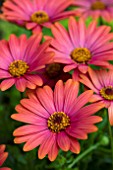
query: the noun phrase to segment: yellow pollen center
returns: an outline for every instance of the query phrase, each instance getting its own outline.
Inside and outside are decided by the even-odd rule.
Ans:
[[[10,74],[13,76],[19,77],[25,74],[27,71],[29,67],[26,62],[25,62],[21,60],[16,60],[10,64],[9,69]]]
[[[59,77],[59,75],[61,71],[61,65],[57,63],[52,63],[51,65],[50,63],[46,69],[46,72],[49,77],[52,78],[56,78],[58,75]]]
[[[104,10],[106,7],[104,3],[100,1],[97,1],[93,3],[91,7],[92,10]]]
[[[84,63],[90,60],[91,59],[91,55],[90,51],[86,48],[76,48],[72,51],[71,56],[71,58],[75,61],[79,63]]]
[[[48,127],[52,132],[57,133],[65,129],[66,129],[66,127],[70,125],[70,120],[68,116],[63,112],[56,112],[54,113],[49,117],[48,122]]]
[[[34,13],[31,15],[31,20],[36,23],[39,24],[41,24],[49,21],[49,17],[47,13],[44,11],[38,11]]]
[[[100,91],[101,96],[105,99],[109,100],[113,100],[113,86],[107,86],[109,87],[102,88]]]

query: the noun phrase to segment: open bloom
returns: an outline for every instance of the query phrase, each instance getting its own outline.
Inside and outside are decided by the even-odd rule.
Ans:
[[[93,90],[95,93],[91,98],[90,102],[98,102],[102,101],[105,105],[106,108],[108,108],[109,120],[111,125],[113,126],[113,71],[100,70],[100,71],[98,70],[94,71],[90,68],[89,67],[88,74],[90,76],[82,75],[81,76],[81,80],[79,80],[89,88]]]
[[[77,97],[79,89],[79,83],[69,79],[64,85],[61,79],[56,84],[54,92],[49,86],[45,86],[42,88],[38,88],[35,95],[30,95],[30,99],[23,99],[19,102],[22,104],[16,106],[16,110],[18,113],[11,116],[14,120],[17,120],[28,124],[16,129],[13,134],[16,138],[14,140],[15,143],[19,143],[26,142],[23,149],[24,151],[28,151],[33,149],[39,145],[40,145],[38,153],[38,157],[41,159],[45,157],[47,153],[49,158],[52,162],[57,156],[58,152],[60,148],[64,151],[68,151],[69,150],[77,154],[80,152],[80,145],[77,139],[87,139],[87,134],[93,132],[97,131],[97,127],[93,124],[102,121],[102,117],[92,115],[103,107],[101,103],[97,103],[93,104],[83,107],[89,100],[93,94],[91,90],[85,92],[78,97]]]
[[[56,21],[63,19],[70,17],[68,16],[76,15],[76,11],[75,10],[71,11],[65,11],[65,9],[69,7],[72,3],[72,0],[50,0],[22,0],[10,0],[12,1],[7,0],[6,1],[3,5],[3,13],[6,19],[11,22],[14,22],[21,25],[25,25],[27,29],[31,29],[35,32],[40,32],[42,27],[46,27],[50,28],[51,24],[55,22]]]
[[[10,168],[6,167],[1,167],[7,158],[8,157],[8,153],[3,151],[5,150],[5,145],[1,144],[0,147],[0,170],[12,170]]]
[[[15,84],[16,88],[20,91],[23,92],[26,88],[35,89],[37,85],[40,86],[44,83],[43,82],[39,75],[36,72],[40,69],[44,68],[46,63],[47,64],[50,63],[53,59],[53,52],[45,52],[48,47],[50,42],[48,41],[40,45],[40,42],[42,38],[42,34],[38,34],[40,35],[34,35],[27,39],[26,35],[21,35],[19,38],[14,35],[11,35],[9,41],[3,40],[0,43],[0,79],[3,79],[0,86],[2,91],[3,91],[9,88],[13,85]]]
[[[54,38],[48,37],[44,37],[47,39],[52,39],[51,44],[51,48],[47,49],[55,52],[54,61],[56,62],[63,63],[67,66],[65,66],[63,71],[68,72],[74,69],[73,78],[77,80],[79,73],[79,72],[86,73],[90,64],[108,68],[109,69],[113,69],[113,65],[110,65],[108,61],[113,59],[113,42],[108,42],[113,39],[113,33],[108,33],[111,29],[110,27],[106,26],[95,27],[97,25],[96,21],[91,22],[87,29],[84,20],[81,18],[78,22],[72,17],[71,16],[69,20],[68,31],[60,24],[56,22],[54,26],[52,26],[52,31]]]
[[[107,21],[109,22],[109,21],[113,20],[113,1],[111,0],[72,0],[74,1],[73,4],[77,6],[78,6],[77,12],[79,12],[79,13],[82,17],[86,18],[90,16],[96,19],[99,19],[97,18],[101,17]]]
[[[40,70],[40,77],[41,77],[43,81],[43,85],[48,85],[53,88],[54,88],[55,85],[58,80],[63,80],[63,82],[66,82],[69,78],[73,77],[68,73],[66,73],[63,71],[64,65],[60,63],[52,63],[47,65],[46,66],[46,67]]]

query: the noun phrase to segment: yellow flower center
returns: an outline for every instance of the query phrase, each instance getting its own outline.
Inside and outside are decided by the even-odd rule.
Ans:
[[[38,23],[36,24],[41,24],[49,21],[49,17],[47,13],[44,11],[38,11],[36,12],[31,15],[31,19],[32,21]]]
[[[79,63],[84,63],[90,60],[91,59],[91,55],[90,51],[86,48],[76,48],[72,51],[71,56],[71,58],[75,61]]]
[[[57,133],[65,129],[66,129],[66,127],[70,125],[70,120],[68,116],[63,112],[57,112],[53,113],[49,118],[48,121],[48,128],[53,132]]]
[[[29,67],[26,62],[25,62],[21,60],[16,60],[10,64],[9,69],[10,74],[13,76],[19,77],[25,74],[27,71]]]
[[[59,77],[59,75],[61,71],[61,65],[57,63],[51,63],[53,64],[48,65],[46,69],[46,71],[47,75],[51,78],[56,78],[58,75]]]
[[[100,1],[97,1],[93,3],[91,7],[92,10],[104,10],[106,7],[104,3]]]
[[[109,100],[113,100],[113,87],[111,86],[107,86],[109,87],[102,88],[100,91],[101,96],[105,99]]]

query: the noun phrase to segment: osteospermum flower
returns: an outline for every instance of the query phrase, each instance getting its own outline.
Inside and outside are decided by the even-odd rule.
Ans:
[[[64,65],[60,63],[52,63],[50,64],[49,64],[44,68],[40,70],[40,77],[41,77],[43,81],[43,85],[48,85],[53,88],[58,80],[63,80],[63,82],[67,81],[68,79],[72,77],[69,73],[66,73],[63,71]]]
[[[1,144],[3,145],[0,145],[0,170],[12,170],[10,168],[6,167],[1,167],[7,158],[8,157],[8,153],[3,151],[5,150],[5,145]]]
[[[75,10],[71,11],[65,11],[65,9],[69,7],[72,3],[72,0],[59,0],[61,1],[55,0],[18,0],[10,0],[12,1],[7,0],[6,1],[3,5],[3,13],[6,19],[11,22],[14,22],[21,25],[25,25],[27,29],[31,29],[35,32],[40,32],[42,27],[46,27],[50,28],[51,24],[55,22],[56,21],[67,18],[72,15],[76,15],[76,11]]]
[[[41,159],[45,157],[47,153],[49,158],[52,162],[57,156],[58,152],[60,148],[64,151],[68,151],[69,150],[77,154],[80,152],[80,145],[77,139],[87,139],[87,134],[93,132],[97,131],[97,127],[93,124],[102,121],[102,117],[92,115],[103,107],[100,103],[92,104],[88,106],[83,107],[89,100],[93,94],[91,90],[85,92],[78,97],[77,97],[79,89],[79,83],[72,81],[70,78],[63,86],[63,81],[59,80],[56,84],[54,92],[49,86],[45,86],[42,88],[38,88],[35,95],[31,95],[29,99],[24,99],[20,101],[21,104],[16,106],[16,110],[18,113],[11,116],[14,120],[17,120],[28,124],[16,129],[13,134],[16,138],[14,140],[15,143],[19,143],[26,142],[23,148],[24,151],[28,151],[33,149],[39,145],[40,145],[38,152],[38,157]]]
[[[9,41],[3,40],[0,43],[0,79],[3,79],[0,86],[2,91],[3,91],[9,88],[13,85],[15,84],[16,88],[20,91],[23,92],[26,88],[35,89],[37,85],[38,86],[40,86],[44,83],[38,74],[39,73],[34,73],[36,72],[40,69],[44,68],[46,63],[47,64],[50,63],[53,59],[53,52],[45,52],[48,47],[50,42],[48,41],[47,41],[41,45],[40,46],[40,42],[42,38],[42,34],[37,35],[32,36],[28,39],[27,40],[26,35],[21,35],[18,39],[15,35],[11,35]]]
[[[54,38],[48,37],[44,37],[47,39],[52,39],[51,44],[51,48],[48,49],[55,52],[54,61],[56,62],[63,63],[67,66],[65,66],[63,71],[68,72],[74,69],[73,78],[77,80],[78,78],[79,72],[86,73],[88,69],[88,66],[91,64],[98,66],[105,67],[109,69],[113,69],[113,66],[109,64],[108,60],[113,60],[113,42],[108,42],[113,39],[113,33],[108,33],[111,29],[110,27],[106,26],[95,27],[97,25],[96,21],[91,22],[87,29],[84,21],[82,18],[77,22],[72,16],[69,20],[68,28],[68,32],[61,24],[57,23],[53,26],[52,27],[52,31]]]
[[[102,101],[105,105],[106,108],[108,108],[109,120],[111,125],[113,126],[113,71],[100,70],[99,72],[99,70],[93,71],[90,67],[88,73],[89,76],[81,75],[81,79],[82,78],[80,81],[95,92],[96,93],[92,96],[90,101],[93,102],[98,102]]]
[[[77,13],[78,11],[80,15],[81,14],[82,17],[86,18],[90,16],[94,18],[95,19],[99,19],[97,18],[101,17],[107,21],[109,22],[109,21],[113,20],[113,1],[111,0],[74,0],[74,3],[73,4],[77,6],[78,6]]]

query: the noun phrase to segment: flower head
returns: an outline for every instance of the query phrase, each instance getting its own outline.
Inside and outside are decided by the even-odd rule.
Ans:
[[[78,97],[77,97],[79,89],[79,83],[75,82],[70,78],[64,85],[62,80],[60,80],[56,83],[54,91],[48,86],[44,86],[43,88],[37,88],[36,94],[30,95],[29,99],[24,99],[20,101],[21,104],[16,106],[16,110],[18,113],[11,116],[14,120],[17,120],[28,124],[18,128],[13,133],[16,138],[14,140],[15,143],[20,143],[25,142],[23,150],[27,151],[31,150],[40,145],[38,153],[38,157],[41,159],[45,157],[47,153],[49,158],[52,162],[57,157],[60,147],[64,152],[69,150],[77,154],[80,152],[80,145],[77,139],[87,139],[87,134],[93,132],[97,131],[97,127],[93,124],[102,121],[102,117],[92,115],[103,107],[100,103],[96,104],[92,104],[87,106],[84,106],[89,100],[93,94],[91,90],[85,92]]]
[[[1,169],[6,170],[12,170],[9,168],[5,167],[1,167],[7,158],[8,157],[8,153],[3,151],[5,150],[5,145],[1,144],[3,145],[0,145],[0,170],[3,170]]]
[[[42,38],[42,34],[38,34],[40,35],[34,35],[27,39],[26,35],[21,35],[18,39],[15,35],[11,35],[9,41],[3,40],[0,43],[0,79],[4,79],[3,80],[1,83],[1,90],[3,91],[9,88],[13,85],[15,84],[16,88],[20,91],[23,92],[26,88],[35,89],[37,85],[38,86],[41,86],[43,83],[42,79],[40,77],[36,72],[40,69],[44,68],[46,63],[47,65],[53,61],[53,52],[46,52],[46,50],[48,47],[50,42],[48,41],[40,45],[40,42]]]
[[[80,82],[81,82],[87,86],[89,88],[95,92],[96,93],[92,96],[90,101],[93,102],[98,102],[102,101],[105,105],[106,108],[108,108],[109,120],[111,125],[113,126],[113,71],[99,70],[101,71],[97,70],[95,71],[90,68],[89,68],[88,72],[88,76],[84,75],[81,75],[81,77]]]
[[[46,65],[46,67],[40,70],[40,77],[41,77],[43,81],[43,85],[48,85],[53,88],[54,88],[55,85],[58,80],[63,80],[63,82],[67,81],[70,77],[71,79],[71,75],[68,73],[66,73],[63,71],[64,65],[60,63],[53,63]]]
[[[69,7],[72,3],[72,0],[59,0],[61,1],[55,0],[24,0],[26,1],[18,0],[20,1],[14,0],[10,0],[12,1],[7,0],[6,1],[3,5],[3,13],[5,17],[8,21],[16,23],[21,25],[25,25],[27,29],[32,29],[34,33],[35,32],[41,32],[41,28],[43,27],[47,27],[50,28],[51,24],[59,20],[64,19],[70,17],[68,16],[76,15],[76,11],[75,10],[71,11],[65,11],[65,9]]]
[[[67,72],[71,70],[74,70],[73,77],[77,80],[80,72],[85,73],[87,72],[88,68],[88,66],[92,64],[95,65],[108,68],[109,69],[113,69],[113,65],[110,65],[108,61],[113,59],[113,43],[109,41],[113,39],[113,33],[109,33],[109,32],[111,28],[107,26],[104,26],[96,27],[97,24],[96,21],[91,22],[87,29],[86,25],[85,27],[85,21],[81,18],[78,22],[72,17],[70,17],[68,27],[68,32],[61,24],[57,23],[53,26],[52,27],[52,31],[54,38],[48,37],[44,37],[47,39],[51,39],[51,48],[47,49],[55,52],[54,61],[56,62],[63,63],[67,66],[64,67],[64,71]]]
[[[79,12],[79,13],[82,17],[86,18],[90,16],[94,18],[95,19],[99,19],[97,18],[101,17],[107,21],[109,22],[109,21],[113,20],[113,1],[111,0],[74,0],[74,3],[72,3],[78,7],[77,12]]]

